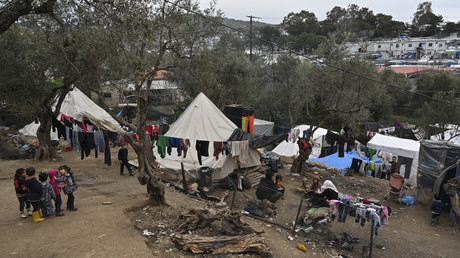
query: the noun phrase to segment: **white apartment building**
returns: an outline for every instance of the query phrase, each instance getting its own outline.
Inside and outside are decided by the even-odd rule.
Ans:
[[[362,43],[350,43],[347,45],[349,54],[364,52],[373,54],[376,53],[392,57],[403,57],[405,53],[417,53],[417,49],[421,51],[420,55],[422,56],[426,55],[430,56],[435,54],[433,53],[445,53],[448,48],[448,43],[453,40],[450,38],[438,39],[432,38],[400,38],[396,39],[380,41],[370,41]]]

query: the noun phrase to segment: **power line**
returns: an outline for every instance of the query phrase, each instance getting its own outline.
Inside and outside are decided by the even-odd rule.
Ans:
[[[254,37],[258,40],[269,44],[280,49],[288,51],[297,55],[318,63],[325,66],[341,71],[345,73],[351,74],[363,79],[373,82],[381,84],[389,87],[398,89],[402,91],[417,95],[429,99],[441,102],[455,106],[460,107],[460,104],[455,103],[445,100],[433,97],[416,92],[382,81],[372,78],[366,76],[353,71],[348,70],[335,65],[330,64],[324,61],[319,60],[315,58],[310,57],[278,45],[258,37]],[[218,24],[229,29],[240,33],[248,37],[252,37],[252,35],[223,23],[210,18],[202,14],[186,8],[176,3],[173,3],[168,0],[164,0],[165,2],[180,8],[190,13],[194,14],[203,18],[207,20]]]

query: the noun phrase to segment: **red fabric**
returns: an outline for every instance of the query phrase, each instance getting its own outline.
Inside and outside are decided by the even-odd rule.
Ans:
[[[83,123],[82,124],[82,130],[83,132],[87,132],[87,124]]]
[[[369,200],[365,199],[363,199],[361,200],[363,204],[370,204]]]
[[[68,152],[73,151],[73,148],[71,147],[67,148],[63,151]]]
[[[219,155],[222,151],[223,147],[223,143],[221,142],[214,142],[214,156],[216,157],[216,161],[218,159]]]
[[[249,133],[253,133],[254,127],[254,115],[252,115],[246,118],[248,119],[247,122],[247,126],[249,127],[248,131],[249,129]]]
[[[151,125],[146,125],[146,128],[145,128],[148,133],[153,137],[153,126]]]
[[[159,129],[158,125],[154,125],[154,128],[152,132],[158,134],[159,133]]]

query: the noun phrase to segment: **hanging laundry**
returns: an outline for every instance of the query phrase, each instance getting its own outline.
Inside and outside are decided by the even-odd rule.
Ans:
[[[214,152],[213,156],[217,157],[216,158],[216,160],[218,160],[220,152],[221,153],[223,149],[223,143],[221,142],[214,142]]]
[[[249,149],[250,149],[249,145],[249,141],[245,140],[247,141],[240,141],[239,144],[239,154],[238,158],[239,162],[243,164],[247,164],[249,155]]]
[[[66,126],[65,128],[66,132],[66,136],[67,144],[70,145],[71,145],[71,139],[70,132],[70,128]]]
[[[411,168],[413,160],[414,159],[402,156],[398,156],[397,163],[396,172],[400,174],[403,174],[405,179],[409,179],[411,171]],[[404,175],[403,173],[401,173],[400,169],[402,165],[405,165]]]
[[[252,134],[254,130],[254,115],[252,115],[248,117],[248,127],[249,133],[251,133]]]
[[[368,165],[367,161],[364,161],[364,159],[361,163],[360,167],[359,172],[363,174],[366,174],[367,169],[367,165]]]
[[[203,141],[197,140],[196,143],[196,149],[197,151],[199,164],[202,165],[202,159],[203,155],[205,157],[209,156],[209,141]]]
[[[340,136],[337,141],[338,143],[338,157],[344,157],[345,140],[346,139],[342,136]]]
[[[78,151],[82,150],[81,149],[79,138],[79,132],[75,130],[73,130],[73,139],[72,137],[73,147],[72,145],[73,150]],[[77,127],[78,129],[78,126]]]
[[[87,132],[94,132],[94,125],[90,124],[87,124]]]
[[[243,129],[246,133],[247,131],[247,121],[246,117],[242,117],[242,131]]]
[[[368,147],[367,149],[369,153],[369,159],[373,159],[372,158],[375,154],[376,153],[376,149],[375,149]]]
[[[94,132],[94,138],[95,148],[99,150],[99,152],[104,152],[105,150],[105,144],[104,135],[102,130],[99,130]]]
[[[78,132],[78,137],[81,149],[81,160],[85,159],[84,158],[84,156],[88,157],[90,155],[91,151],[91,149],[95,148],[94,139],[94,133],[90,133]],[[97,150],[95,150],[95,156],[97,159]]]
[[[110,166],[112,165],[111,158],[110,148],[109,141],[108,132],[104,130],[103,132],[104,142],[104,163]]]
[[[158,136],[157,144],[156,144],[158,148],[158,152],[161,158],[165,158],[166,154],[166,153],[167,146],[168,148],[170,144],[169,137],[161,135]]]
[[[231,141],[231,155],[234,157],[239,155],[240,154],[239,143],[238,141]]]
[[[351,167],[349,168],[353,169],[354,172],[358,173],[359,171],[359,170],[362,160],[354,158],[353,157]]]
[[[186,156],[188,149],[191,145],[190,144],[190,140],[188,139],[182,139],[181,137],[180,142],[180,149],[182,153],[183,151],[183,158],[186,158]]]
[[[177,148],[178,157],[179,156],[181,156],[181,149],[180,138],[169,137],[170,144],[167,149],[168,154],[171,155],[172,149],[173,148]]]
[[[231,150],[229,142],[225,141],[224,143],[223,141],[223,147],[222,152],[223,156],[225,154],[227,157],[230,154]]]

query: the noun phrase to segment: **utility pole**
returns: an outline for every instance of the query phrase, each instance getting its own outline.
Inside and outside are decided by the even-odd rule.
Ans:
[[[260,17],[256,17],[251,15],[246,17],[250,18],[250,61],[252,65],[252,36],[253,32],[252,30],[253,26],[252,25],[253,19],[260,19]]]

